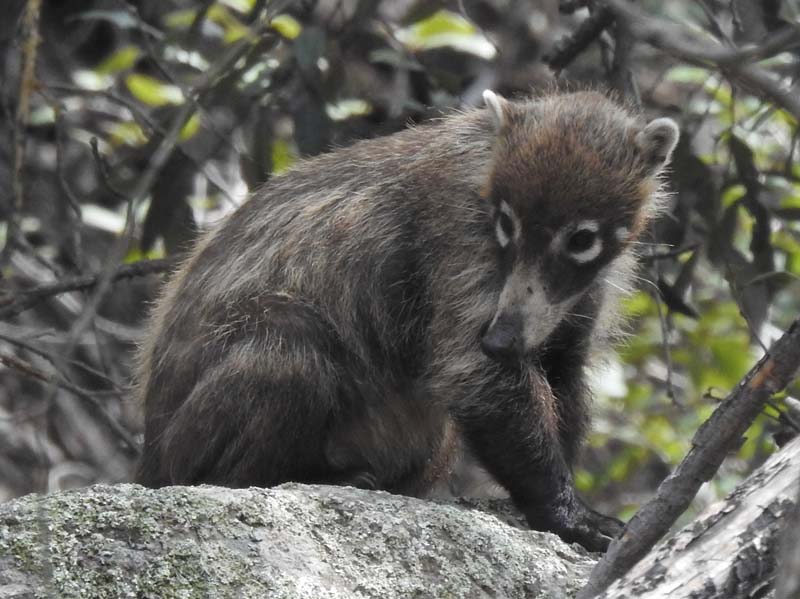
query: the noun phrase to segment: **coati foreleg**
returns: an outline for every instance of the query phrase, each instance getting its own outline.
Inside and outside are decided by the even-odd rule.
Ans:
[[[571,468],[574,464],[590,423],[589,411],[591,392],[586,382],[585,366],[589,361],[590,339],[599,307],[599,294],[588,294],[573,308],[569,317],[559,325],[540,351],[539,364],[553,393],[558,416],[559,435],[565,460]]]
[[[604,550],[612,538],[621,531],[621,523],[591,510],[576,496],[569,465],[560,441],[559,416],[555,397],[543,373],[538,367],[524,365],[501,365],[476,355],[474,361],[476,367],[467,385],[451,386],[451,413],[463,432],[468,445],[484,466],[508,491],[533,528],[552,531],[569,541],[575,541],[592,550]]]

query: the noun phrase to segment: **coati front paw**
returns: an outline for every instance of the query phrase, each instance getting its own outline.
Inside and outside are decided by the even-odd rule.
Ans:
[[[577,496],[564,503],[537,507],[527,511],[526,516],[531,528],[557,533],[566,542],[577,542],[589,551],[598,552],[605,552],[611,541],[622,533],[625,524],[615,518],[606,516],[588,507]]]

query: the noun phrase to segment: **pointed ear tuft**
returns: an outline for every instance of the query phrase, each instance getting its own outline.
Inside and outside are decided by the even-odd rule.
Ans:
[[[490,90],[486,89],[482,95],[485,103],[490,112],[495,130],[498,134],[503,131],[507,124],[506,108],[508,103],[503,97]]]
[[[636,134],[635,141],[644,161],[652,173],[656,173],[664,167],[669,160],[671,154],[677,144],[679,136],[679,129],[676,123],[670,118],[657,118],[646,125],[643,130]]]

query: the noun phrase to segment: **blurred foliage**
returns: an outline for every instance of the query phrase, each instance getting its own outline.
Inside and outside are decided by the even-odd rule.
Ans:
[[[455,108],[479,104],[485,87],[511,96],[551,87],[553,78],[542,58],[587,17],[587,8],[561,15],[556,0],[377,1],[149,0],[44,0],[40,24],[42,38],[25,140],[25,168],[15,174],[13,161],[22,56],[18,18],[25,3],[15,0],[5,9],[11,17],[0,28],[3,62],[0,150],[0,189],[11,190],[15,177],[23,178],[25,196],[18,240],[3,226],[3,293],[106,268],[121,243],[120,262],[180,255],[202,227],[229,212],[254,188],[300,159],[366,137],[388,134]],[[629,515],[686,453],[693,432],[758,359],[763,349],[797,315],[800,304],[800,164],[797,160],[798,125],[792,115],[748,90],[734,88],[718,69],[681,63],[646,45],[636,44],[630,68],[647,114],[673,116],[684,133],[668,183],[674,193],[641,250],[644,259],[638,291],[624,303],[630,336],[617,359],[595,373],[598,388],[595,425],[583,463],[576,473],[578,487],[601,509]],[[9,369],[0,370],[0,499],[27,492],[126,478],[133,456],[97,412],[102,411],[134,433],[139,431],[137,410],[127,402],[131,349],[141,334],[141,319],[159,284],[158,276],[109,285],[88,325],[80,318],[92,305],[93,293],[66,293],[0,323],[0,352],[18,354],[52,378],[49,384]],[[761,20],[743,23],[734,18],[737,2],[640,2],[651,14],[669,17],[726,45],[763,43],[782,27],[800,27],[796,2],[759,2]],[[786,432],[786,405],[777,397],[699,500],[698,507],[725,492],[775,448],[771,434]],[[584,85],[605,86],[611,80],[612,30],[574,59],[561,78]],[[800,74],[796,46],[759,61],[777,80],[792,86]],[[180,131],[162,169],[152,173],[153,157],[174,124]],[[211,68],[238,47],[245,51],[216,81],[203,81]],[[75,400],[74,393],[52,380],[78,385],[102,407]],[[0,216],[10,223],[16,211],[9,191],[0,198]],[[141,202],[131,196],[148,174],[155,175]]]

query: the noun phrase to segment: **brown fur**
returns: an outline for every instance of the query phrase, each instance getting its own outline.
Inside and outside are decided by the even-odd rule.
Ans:
[[[166,287],[153,312],[149,335],[141,350],[137,389],[145,410],[145,446],[137,480],[148,485],[211,483],[235,486],[272,485],[289,480],[357,485],[422,496],[449,484],[457,455],[471,455],[503,486],[535,525],[599,549],[618,525],[583,506],[572,491],[570,467],[588,423],[588,397],[583,372],[591,347],[607,342],[616,328],[613,307],[619,289],[625,288],[634,262],[629,242],[647,220],[657,185],[647,188],[663,162],[653,167],[652,153],[671,150],[638,135],[643,123],[598,93],[545,96],[523,103],[502,103],[504,115],[475,110],[306,161],[256,192],[248,202],[203,238]],[[536,348],[527,348],[511,361],[490,359],[480,348],[520,267],[540,276],[544,303],[567,296],[570,309]],[[632,231],[628,239],[608,242],[595,270],[548,267],[555,234],[586,218]],[[510,204],[524,232],[510,250],[500,250],[494,231],[500,201]]]

